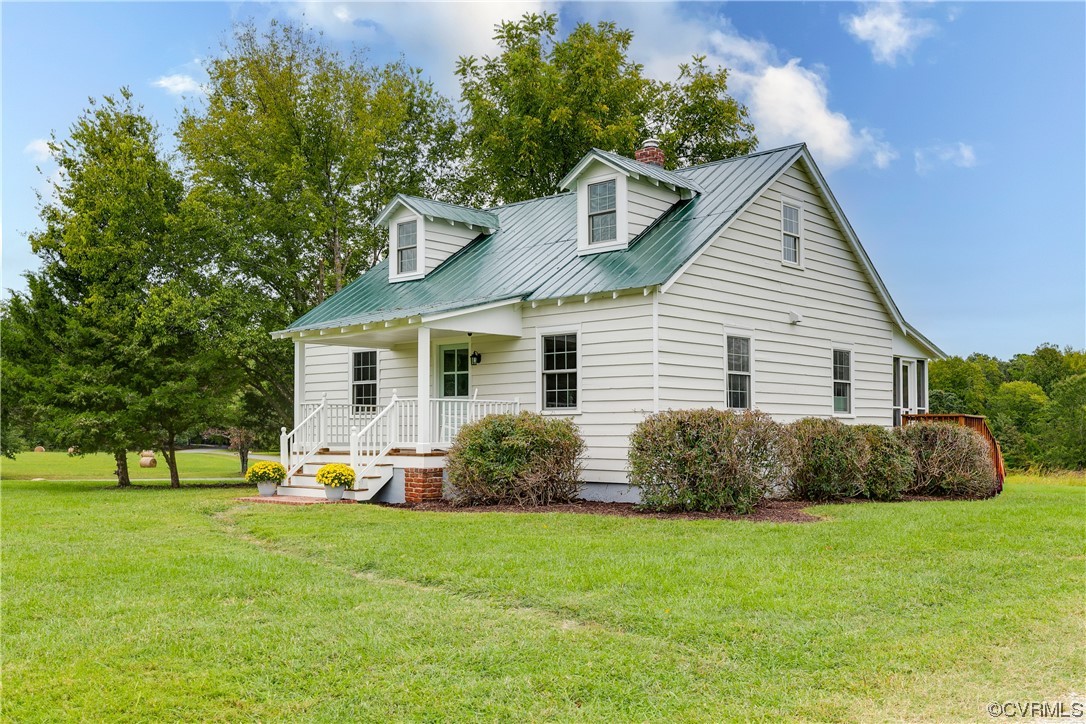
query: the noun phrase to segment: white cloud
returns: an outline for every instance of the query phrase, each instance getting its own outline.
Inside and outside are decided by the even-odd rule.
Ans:
[[[915,171],[922,176],[940,165],[950,165],[960,168],[973,168],[977,162],[975,151],[971,145],[960,142],[949,144],[938,144],[914,150]]]
[[[49,141],[43,138],[38,138],[30,141],[24,148],[24,153],[31,157],[31,159],[37,162],[45,161],[50,158]]]
[[[848,16],[842,19],[846,28],[853,37],[869,46],[875,61],[892,66],[902,57],[907,58],[920,41],[935,32],[935,25],[931,21],[910,15],[900,1],[870,3],[861,14]]]
[[[494,52],[498,46],[493,39],[494,27],[504,20],[516,20],[526,13],[542,11],[551,4],[541,0],[525,0],[517,2],[441,2],[410,4],[378,3],[324,2],[319,0],[299,0],[284,6],[288,16],[336,39],[349,39],[364,45],[388,44],[404,54],[411,64],[425,68],[441,92],[454,97],[459,96],[459,86],[454,71],[457,59],[463,55],[479,56]]]
[[[190,75],[182,73],[165,75],[152,82],[154,86],[165,90],[169,93],[174,95],[191,94],[201,94],[204,92],[203,87],[197,80]]]
[[[708,63],[729,68],[729,90],[748,107],[761,147],[767,148],[805,141],[819,163],[828,170],[860,162],[867,163],[881,169],[890,165],[899,155],[877,129],[859,127],[842,112],[832,109],[825,68],[805,66],[800,58],[782,58],[782,52],[767,40],[742,35],[725,16],[691,17],[673,5],[655,4],[609,5],[608,10],[623,8],[623,13],[614,19],[635,32],[634,53],[649,74],[659,78],[674,77],[678,63],[688,61],[693,53],[706,54]]]

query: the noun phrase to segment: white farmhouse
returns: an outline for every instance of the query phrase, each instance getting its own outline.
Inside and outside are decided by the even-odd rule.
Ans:
[[[636,501],[626,476],[628,436],[644,415],[669,408],[712,407],[762,410],[783,422],[809,416],[837,416],[851,423],[898,424],[902,413],[926,411],[927,361],[944,355],[904,320],[804,144],[671,171],[664,169],[658,144],[649,140],[633,159],[598,150],[590,151],[562,181],[562,194],[483,210],[399,195],[377,219],[389,229],[389,258],[276,335],[295,343],[295,428],[282,434],[283,457],[292,475],[279,494],[323,496],[312,475],[322,462],[351,462],[361,477],[347,497],[360,500],[415,501],[440,496],[444,451],[463,423],[491,412],[527,410],[574,418],[586,440],[585,498]]]

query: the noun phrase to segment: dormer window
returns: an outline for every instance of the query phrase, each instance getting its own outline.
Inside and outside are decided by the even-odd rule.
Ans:
[[[412,220],[396,224],[396,266],[398,274],[407,274],[414,273],[417,268],[417,220]]]
[[[607,243],[614,243],[617,239],[617,228],[616,181],[611,180],[588,185],[590,244]]]

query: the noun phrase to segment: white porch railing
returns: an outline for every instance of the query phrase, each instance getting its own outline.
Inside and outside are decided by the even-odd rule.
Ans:
[[[399,398],[394,389],[391,402],[382,409],[368,408],[347,404],[329,403],[323,397],[320,403],[303,403],[302,420],[291,432],[281,427],[281,462],[287,470],[288,479],[295,474],[323,448],[349,448],[352,466],[359,480],[370,473],[392,449],[400,447],[415,447],[421,444],[449,446],[464,425],[491,414],[517,414],[520,409],[520,400],[430,399],[430,421],[426,436],[420,435],[419,418],[419,400],[411,398]]]
[[[475,421],[489,414],[518,413],[520,406],[519,400],[439,399],[431,400],[431,433],[426,440],[420,440],[419,430],[418,399],[399,398],[394,390],[391,402],[362,428],[352,428],[350,435],[351,463],[359,480],[370,473],[392,449],[417,446],[421,442],[448,446],[464,424]]]
[[[446,446],[450,445],[464,424],[476,421],[489,414],[518,414],[520,406],[519,399],[511,401],[450,398],[448,399],[431,399],[431,419],[435,430],[430,440],[435,444]]]
[[[382,408],[376,405],[369,406],[355,405],[347,403],[329,403],[324,401],[303,403],[301,407],[301,415],[303,419],[320,407],[324,407],[326,418],[326,446],[346,448],[349,444],[351,428],[362,428],[375,418]]]

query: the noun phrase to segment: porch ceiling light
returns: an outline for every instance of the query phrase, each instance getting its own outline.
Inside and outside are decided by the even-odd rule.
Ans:
[[[470,356],[470,364],[474,366],[480,364],[482,359],[482,355],[477,351],[473,351]]]

